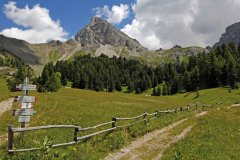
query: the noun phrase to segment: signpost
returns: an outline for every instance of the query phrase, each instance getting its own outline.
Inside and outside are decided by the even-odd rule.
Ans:
[[[30,122],[30,116],[19,116],[18,121],[18,122],[23,123]]]
[[[20,106],[21,109],[31,109],[32,107],[32,103],[21,103]]]
[[[16,109],[18,110],[13,110],[13,115],[16,115],[14,116],[19,115],[26,116],[30,116],[36,113],[37,112],[32,109]]]
[[[21,124],[21,128],[25,128],[25,124],[28,122],[30,122],[30,116],[36,113],[37,112],[32,109],[32,103],[36,101],[36,100],[35,96],[30,96],[28,95],[28,91],[31,90],[31,91],[36,90],[36,85],[28,84],[29,83],[29,79],[27,77],[24,81],[24,84],[20,84],[16,85],[16,89],[24,91],[24,95],[22,96],[16,96],[14,99],[15,102],[20,102],[20,105],[19,105],[21,109],[19,109],[13,110],[13,114],[14,116],[19,115],[18,122],[22,123]],[[24,132],[21,133],[22,140],[23,140]]]
[[[16,96],[14,99],[15,102],[17,102],[30,103],[37,101],[36,100],[35,96]]]
[[[26,84],[18,84],[17,86],[16,84],[16,89],[19,90],[36,90],[36,85]]]

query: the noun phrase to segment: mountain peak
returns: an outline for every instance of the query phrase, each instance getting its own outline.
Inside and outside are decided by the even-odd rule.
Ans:
[[[99,17],[96,16],[91,18],[91,23],[93,24],[101,22],[108,22]]]
[[[126,47],[131,51],[138,52],[142,52],[146,50],[138,41],[129,37],[129,36],[115,28],[113,25],[102,19],[98,17],[93,17],[88,25],[78,32],[76,36],[75,35],[75,40],[79,42],[83,48],[98,48],[104,45],[110,45],[114,47]]]
[[[236,46],[240,44],[240,22],[236,22],[238,23],[235,23],[227,27],[225,33],[223,33],[218,43],[215,44],[214,47],[219,46],[223,44],[234,43]]]

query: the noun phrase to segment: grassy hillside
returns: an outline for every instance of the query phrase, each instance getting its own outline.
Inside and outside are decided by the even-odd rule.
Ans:
[[[6,99],[11,96],[11,94],[8,89],[6,85],[6,81],[3,76],[3,75],[0,74],[0,102]]]
[[[139,115],[146,111],[150,113],[156,110],[164,110],[167,108],[173,108],[181,106],[185,106],[190,103],[201,102],[212,104],[221,101],[226,105],[232,104],[239,99],[240,90],[236,90],[229,93],[227,88],[210,89],[208,90],[200,91],[200,96],[196,99],[196,93],[179,94],[173,96],[157,97],[145,96],[145,94],[139,95],[132,94],[97,92],[75,89],[63,88],[57,93],[49,93],[41,94],[34,92],[30,92],[30,95],[35,95],[38,99],[33,108],[37,111],[37,114],[31,117],[31,121],[29,126],[34,126],[54,124],[76,124],[82,127],[92,126],[101,123],[111,121],[111,117],[129,117]],[[158,119],[151,122],[149,125],[145,126],[142,124],[122,130],[115,131],[112,133],[95,137],[87,141],[83,141],[76,145],[48,150],[43,151],[22,153],[16,154],[15,159],[30,159],[46,157],[46,159],[62,159],[66,158],[73,159],[98,159],[107,155],[108,153],[120,148],[136,137],[153,130],[164,126],[175,121],[192,114],[192,112],[182,112],[184,113],[171,114],[162,116]],[[15,148],[30,147],[43,147],[44,140],[45,136],[54,138],[52,143],[59,143],[72,141],[73,137],[73,129],[69,129],[65,130],[61,129],[53,129],[49,130],[44,130],[25,133],[25,142],[20,144],[19,137],[15,138]],[[7,126],[13,123],[15,127],[18,127],[17,118],[12,116],[10,110],[1,116],[0,127],[0,134],[5,134],[7,131]],[[0,159],[7,156],[6,151],[6,145],[2,145],[0,148]],[[15,103],[13,108],[19,108],[17,103]],[[84,133],[80,133],[78,136],[89,133],[88,131]],[[22,95],[21,91],[14,94]]]
[[[240,155],[240,141],[239,137],[240,133],[240,112],[239,107],[234,107],[232,108],[226,108],[216,109],[209,112],[208,115],[200,119],[195,122],[196,124],[192,131],[184,139],[180,141],[176,144],[171,146],[166,152],[163,159],[165,160],[174,159],[205,159],[203,160],[214,159],[222,160],[231,159],[239,159]]]

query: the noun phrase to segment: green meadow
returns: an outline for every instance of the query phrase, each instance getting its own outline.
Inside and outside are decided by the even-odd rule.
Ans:
[[[221,107],[215,103],[223,102],[223,108],[232,105],[240,99],[240,90],[233,90],[229,93],[228,88],[218,88],[199,91],[199,96],[194,92],[190,93],[178,94],[171,96],[154,97],[144,93],[140,95],[117,92],[112,93],[102,92],[97,92],[85,90],[66,88],[62,88],[58,93],[44,93],[30,92],[29,94],[37,97],[37,102],[33,104],[33,108],[38,112],[31,117],[31,122],[27,125],[31,126],[54,125],[77,125],[83,127],[93,126],[98,124],[111,121],[112,117],[131,117],[139,115],[145,112],[151,113],[157,110],[163,110],[180,107],[184,107],[190,104],[194,104],[197,102],[209,104],[214,104],[214,108],[206,108],[212,113],[205,117],[207,122],[205,126],[199,121],[187,138],[183,140],[190,146],[182,145],[182,141],[177,144],[180,148],[175,147],[168,150],[166,154],[166,159],[172,159],[177,151],[181,148],[181,155],[187,151],[192,147],[192,152],[185,155],[192,159],[196,158],[193,155],[197,149],[190,145],[197,144],[201,141],[201,144],[208,143],[206,137],[195,137],[195,135],[199,135],[198,131],[207,130],[205,134],[210,136],[213,134],[220,139],[225,137],[216,134],[215,128],[222,127],[227,131],[227,129],[237,127],[237,113],[240,111],[236,109],[233,113],[228,110],[230,117],[236,113],[236,118],[219,125],[215,125],[219,120],[224,121],[224,111],[217,112],[215,107]],[[23,143],[20,138],[17,134],[14,139],[14,145],[15,149],[26,148],[42,147],[44,150],[21,153],[17,153],[11,157],[7,155],[7,143],[0,145],[0,159],[100,159],[130,143],[134,139],[148,132],[158,129],[183,118],[193,116],[193,111],[185,112],[160,115],[160,117],[151,121],[146,125],[143,123],[122,129],[118,129],[110,133],[97,136],[79,142],[78,144],[66,147],[52,148],[48,148],[47,143],[48,145],[73,141],[74,129],[54,129],[33,131],[25,133]],[[6,134],[8,125],[12,124],[16,127],[20,127],[16,117],[11,115],[12,111],[7,111],[1,116],[0,127],[0,135]],[[91,131],[79,132],[78,136],[84,135],[104,129],[111,128],[111,124]],[[21,95],[22,92],[9,93],[5,88],[0,97],[8,97],[11,95]],[[236,139],[233,138],[228,140],[232,143],[229,147],[237,146],[237,143],[233,142]],[[217,147],[218,143],[212,143],[212,147],[216,148],[220,152],[222,146]],[[117,122],[116,125],[131,123],[135,121],[129,121],[122,123]],[[1,89],[5,87],[5,82],[1,79]],[[13,108],[18,108],[19,103],[14,103]],[[208,155],[207,151],[204,155]],[[206,145],[206,148],[211,146]]]
[[[240,111],[239,107],[231,107],[233,108],[223,107],[225,108],[216,109],[209,111],[209,113],[203,117],[194,121],[194,122],[189,123],[190,125],[195,124],[192,130],[185,138],[181,140],[176,144],[172,145],[165,153],[163,157],[164,160],[175,159],[185,159],[183,160],[192,159],[202,159],[207,160],[214,159],[218,160],[235,159],[239,159],[240,155],[240,138],[239,140],[240,132]],[[180,126],[178,133],[182,129]]]

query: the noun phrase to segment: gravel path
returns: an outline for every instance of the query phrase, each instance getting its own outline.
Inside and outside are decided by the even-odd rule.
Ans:
[[[9,99],[8,99],[0,103],[0,117],[1,115],[1,114],[10,109],[11,109],[13,102],[13,100],[15,99],[11,98]]]
[[[0,103],[0,118],[2,114],[6,111],[11,109],[12,108],[13,100],[15,99],[12,98],[8,99]],[[6,141],[7,137],[7,134],[2,134],[4,135],[0,135],[0,144]]]
[[[141,137],[134,141],[128,146],[122,149],[118,152],[111,154],[110,154],[103,160],[118,160],[123,159],[132,160],[149,159],[160,160],[165,150],[171,146],[173,144],[184,138],[191,130],[193,126],[189,126],[184,129],[181,133],[175,136],[171,136],[170,134],[172,130],[184,122],[188,120],[188,118],[187,118],[180,120],[169,125],[168,126],[158,130],[148,133],[142,137]],[[194,116],[197,118],[207,114],[207,110],[203,112],[198,113]]]

